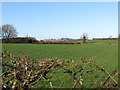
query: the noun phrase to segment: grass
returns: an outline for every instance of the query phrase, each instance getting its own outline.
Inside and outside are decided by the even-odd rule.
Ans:
[[[108,39],[105,43],[105,40],[100,40],[98,41],[98,40],[93,42],[99,43],[103,43],[104,44],[82,44],[70,45],[50,44],[3,44],[3,51],[7,51],[12,54],[17,55],[27,55],[32,59],[50,58],[54,58],[57,57],[57,58],[65,60],[66,59],[70,59],[79,60],[80,57],[87,57],[85,58],[92,56],[96,56],[97,58],[96,57],[97,62],[103,65],[104,65],[108,64],[108,67],[111,67],[112,64],[113,67],[111,68],[116,67],[118,60],[117,62],[118,58],[118,50],[117,41],[112,40],[109,41]],[[110,41],[114,45],[109,45]],[[110,63],[110,66],[109,64],[107,63]]]
[[[108,44],[110,43],[115,44],[119,42],[116,40],[87,40],[88,43],[95,43],[96,44],[101,43]],[[84,42],[81,40],[77,40],[79,41],[69,41],[72,42]]]
[[[118,68],[118,48],[117,41],[113,40],[92,40],[87,42],[94,42],[94,44],[90,43],[91,44],[75,44],[71,45],[65,44],[2,44],[2,50],[4,51],[8,51],[10,53],[16,55],[14,56],[27,55],[32,59],[30,60],[36,60],[44,58],[56,58],[56,57],[62,60],[71,59],[75,60],[76,62],[81,59],[80,58],[80,57],[84,57],[87,58],[91,56],[96,56],[95,61],[107,70],[107,71],[112,72],[113,70]],[[59,85],[58,79],[61,83],[62,81],[63,79],[67,81],[65,82],[70,82],[70,79],[64,78],[67,77],[67,74],[63,76],[61,74],[62,70],[61,69],[57,71],[54,81],[55,81],[54,85]],[[64,83],[64,86],[62,87],[70,87],[70,83]],[[35,86],[37,87],[38,86],[42,87],[41,84],[39,84]],[[85,83],[87,87],[88,84],[89,83]],[[89,86],[94,86],[90,84],[89,84]],[[98,78],[99,81],[102,79]],[[92,74],[91,72],[90,77]],[[62,80],[61,79],[62,77]]]

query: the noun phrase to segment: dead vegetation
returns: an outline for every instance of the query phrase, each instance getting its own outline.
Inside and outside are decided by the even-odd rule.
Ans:
[[[84,82],[82,81],[85,81],[83,77],[84,77],[84,75],[94,72],[95,70],[97,71],[101,71],[99,72],[104,73],[105,77],[106,76],[108,77],[103,80],[105,81],[100,82],[96,82],[97,88],[116,88],[120,86],[120,83],[115,78],[119,76],[120,74],[120,72],[117,70],[115,70],[111,73],[108,72],[103,68],[97,64],[96,64],[94,60],[97,57],[93,56],[87,59],[85,58],[80,58],[80,62],[78,63],[77,63],[70,59],[71,60],[65,60],[65,61],[57,59],[49,59],[37,60],[31,61],[28,56],[15,57],[14,55],[9,54],[6,52],[5,51],[2,55],[2,60],[3,60],[2,64],[3,68],[2,79],[3,77],[2,87],[4,88],[11,89],[28,88],[30,87],[28,86],[33,86],[39,81],[44,79],[45,80],[48,82],[50,87],[47,88],[62,88],[62,84],[63,82],[58,86],[54,86],[52,81],[51,78],[47,77],[48,73],[52,72],[59,68],[64,70],[63,74],[68,74],[71,79],[72,79],[73,83],[72,89],[77,87],[81,88],[84,86]],[[97,76],[94,75],[94,76],[97,80]],[[91,81],[87,81],[85,82],[89,82]],[[91,68],[86,68],[89,67]],[[65,88],[64,86],[63,88]],[[70,67],[72,68],[69,68]]]

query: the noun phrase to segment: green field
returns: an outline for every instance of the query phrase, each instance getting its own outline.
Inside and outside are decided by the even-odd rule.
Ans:
[[[65,60],[65,59],[69,59],[78,60],[81,58],[79,57],[85,57],[87,58],[91,56],[96,56],[96,61],[102,65],[106,66],[107,64],[108,68],[108,69],[112,69],[116,67],[117,67],[118,59],[118,48],[117,41],[107,40],[108,41],[102,40],[95,40],[97,41],[93,40],[95,41],[88,41],[90,42],[94,42],[96,43],[88,44],[81,44],[71,45],[63,44],[65,45],[59,44],[3,44],[2,49],[3,51],[7,51],[12,54],[20,56],[18,55],[26,55],[30,57],[30,58],[34,60],[44,58],[53,58],[57,57],[57,58]]]
[[[16,56],[26,55],[30,57],[31,60],[38,60],[44,58],[56,58],[56,57],[62,60],[72,59],[76,61],[77,62],[82,57],[88,58],[92,56],[96,56],[96,58],[94,60],[100,65],[105,68],[108,72],[112,72],[113,70],[118,68],[118,42],[114,40],[92,40],[87,42],[91,42],[93,43],[83,44],[69,44],[71,45],[65,44],[2,44],[2,48],[3,52],[5,51],[9,51],[7,52]],[[56,81],[56,85],[60,83],[56,80],[59,80],[60,77],[64,77],[65,76],[61,76],[61,70],[60,70],[56,72],[60,73],[59,74],[54,81]],[[70,87],[70,84],[64,84],[66,85],[62,87]],[[63,78],[68,82],[70,82],[69,79]],[[37,87],[41,87],[38,83]],[[91,86],[90,84],[87,86]]]

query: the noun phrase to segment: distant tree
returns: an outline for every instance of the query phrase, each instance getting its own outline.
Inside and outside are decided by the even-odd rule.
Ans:
[[[2,33],[0,33],[2,38],[4,39],[17,37],[17,33],[18,34],[14,26],[10,24],[6,24],[2,26]]]
[[[88,38],[88,34],[87,33],[83,33],[82,35],[83,43],[86,43],[86,41]]]

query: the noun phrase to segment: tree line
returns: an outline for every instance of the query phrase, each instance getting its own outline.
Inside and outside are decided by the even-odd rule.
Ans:
[[[2,25],[0,29],[1,29],[0,38],[1,38],[3,43],[45,43],[46,45],[46,42],[42,42],[44,41],[41,42],[40,40],[40,42],[34,38],[32,37],[17,37],[18,32],[17,31],[15,27],[13,25],[9,24],[4,24],[6,25]],[[83,43],[86,43],[87,38],[88,38],[86,33],[85,33],[82,35]],[[65,42],[52,42],[52,44],[56,43],[60,43],[60,44]]]
[[[13,25],[9,24],[4,24],[6,25],[2,25],[0,28],[1,30],[0,35],[0,39],[2,39],[2,43],[32,43],[47,44],[66,44],[66,43],[66,41],[63,42],[62,38],[61,41],[53,41],[55,42],[51,41],[47,41],[47,42],[43,40],[38,41],[40,40],[36,40],[36,38],[32,37],[17,37],[18,33],[16,29]],[[86,42],[88,39],[88,34],[86,33],[84,33],[80,36],[82,37],[79,39],[83,41],[78,43],[78,44],[82,43],[86,43]],[[116,40],[119,38],[93,38],[93,40]],[[75,44],[73,43],[67,43],[68,44]],[[67,39],[69,38],[64,38]]]

